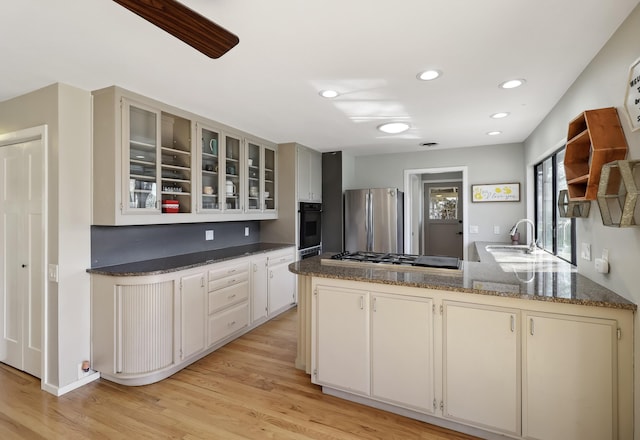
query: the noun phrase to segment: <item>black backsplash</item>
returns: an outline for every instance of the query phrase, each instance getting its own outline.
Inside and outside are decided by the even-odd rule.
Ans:
[[[133,226],[91,226],[91,268],[101,267],[197,252],[256,243],[260,242],[260,221],[246,221],[244,222],[226,222],[183,224]],[[214,230],[214,241],[205,241],[205,230]],[[245,236],[245,227],[249,227],[249,236]]]

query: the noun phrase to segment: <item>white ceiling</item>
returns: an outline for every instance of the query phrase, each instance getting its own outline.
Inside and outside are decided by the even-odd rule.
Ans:
[[[110,0],[3,0],[0,10],[0,101],[61,81],[90,91],[114,84],[229,125],[277,143],[296,141],[321,151],[347,150],[356,155],[421,150],[420,143],[433,141],[443,148],[522,142],[541,121],[631,11],[639,0],[183,0],[184,4],[240,36],[240,44],[218,60],[210,59]],[[390,120],[405,120],[413,128],[401,135],[383,135],[375,126]],[[420,70],[439,68],[444,75],[436,81],[424,82],[415,79]],[[510,78],[526,78],[526,86],[512,90],[498,89],[498,84]],[[318,96],[319,90],[329,88],[342,93],[332,101]],[[488,116],[499,111],[511,112],[509,118],[494,120]],[[499,136],[486,136],[492,129],[504,132]]]

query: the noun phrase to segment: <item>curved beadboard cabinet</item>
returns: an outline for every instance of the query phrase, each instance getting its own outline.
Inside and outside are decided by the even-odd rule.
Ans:
[[[215,262],[203,260],[201,264],[189,263],[188,268],[176,268],[135,273],[135,262],[130,273],[123,264],[116,270],[90,270],[92,282],[92,367],[108,380],[125,385],[143,385],[153,383],[168,377],[227,343],[293,306],[296,300],[294,276],[287,271],[269,271],[269,279],[256,277],[254,271],[263,260],[269,268],[271,262],[285,261],[284,267],[294,259],[295,247],[285,246],[270,251],[240,252],[237,258],[227,257],[225,261]],[[287,286],[292,290],[286,300],[272,299],[269,290],[270,285]],[[253,309],[269,307],[269,313],[259,314],[259,319],[251,318],[257,313]],[[266,298],[262,298],[263,285],[267,286]]]

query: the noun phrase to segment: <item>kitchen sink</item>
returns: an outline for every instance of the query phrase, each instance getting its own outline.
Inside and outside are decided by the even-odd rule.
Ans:
[[[533,251],[530,251],[529,245],[488,245],[484,247],[488,252],[495,253],[500,253],[505,252],[509,253],[530,254],[537,254],[544,253],[544,251],[537,248]]]

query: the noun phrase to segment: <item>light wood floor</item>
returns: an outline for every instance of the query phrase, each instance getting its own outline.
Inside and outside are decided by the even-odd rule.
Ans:
[[[126,387],[101,379],[57,398],[40,390],[40,381],[0,363],[0,439],[225,439],[315,439],[326,440],[373,439],[392,439],[459,440],[476,438],[322,394],[319,387],[310,383],[310,377],[293,367],[296,350],[295,327],[296,315],[294,309],[256,329],[160,383],[139,387]]]

